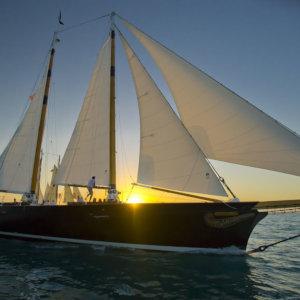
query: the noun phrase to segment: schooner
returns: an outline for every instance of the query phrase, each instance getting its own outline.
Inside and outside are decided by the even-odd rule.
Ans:
[[[61,162],[53,171],[53,178],[45,193],[45,201],[54,201],[57,196],[57,186],[65,186],[65,197],[62,203],[71,205],[41,205],[37,200],[42,144],[56,43],[58,39],[55,33],[51,46],[46,70],[22,121],[0,157],[0,192],[26,194],[28,200],[21,205],[12,204],[0,206],[0,236],[27,239],[33,239],[155,250],[180,251],[192,251],[204,248],[224,248],[234,246],[245,251],[251,233],[256,224],[268,214],[257,208],[299,206],[299,200],[267,203],[240,201],[209,161],[211,159],[300,176],[300,140],[299,136],[151,37],[126,20],[119,16],[122,21],[149,53],[164,77],[174,99],[180,117],[175,113],[162,92],[127,40],[113,21],[114,14],[112,12],[110,34],[101,49],[73,132]],[[140,151],[137,181],[133,185],[202,200],[196,203],[163,203],[163,199],[157,199],[156,203],[142,203],[135,205],[119,202],[118,195],[116,162],[115,89],[115,32],[119,34],[130,68],[135,87],[140,117]],[[96,188],[107,190],[107,202],[86,205],[75,202],[71,189],[79,196],[79,187],[85,187],[92,176],[96,176]],[[219,198],[228,197],[225,201]]]

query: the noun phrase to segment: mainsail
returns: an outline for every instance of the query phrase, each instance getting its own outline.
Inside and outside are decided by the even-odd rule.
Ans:
[[[96,176],[96,186],[109,186],[109,111],[110,61],[110,54],[111,40],[109,37],[100,51],[97,63],[95,68],[75,127],[71,138],[55,178],[55,183],[62,185],[73,185],[86,186],[88,181],[92,176]]]
[[[0,190],[3,191],[13,193],[30,193],[31,191],[32,177],[39,129],[44,95],[48,69],[47,68],[37,88],[30,98],[30,103],[22,120],[10,141],[0,157]]]
[[[199,148],[181,122],[163,95],[124,38],[121,36],[122,42],[125,49],[135,84],[140,116],[140,154],[138,174],[138,182],[146,185],[162,187],[175,190],[222,196],[228,196],[216,175],[207,162],[204,155]]]
[[[300,137],[296,134],[212,78],[182,58],[129,23],[124,21],[127,26],[149,52],[160,69],[170,89],[175,101],[181,118],[184,124],[208,158],[237,164],[271,170],[285,173],[300,176]]]

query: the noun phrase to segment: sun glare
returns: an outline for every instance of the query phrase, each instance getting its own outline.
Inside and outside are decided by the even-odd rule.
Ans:
[[[141,203],[143,202],[142,198],[138,195],[134,194],[135,195],[131,195],[128,200],[128,203],[133,203],[131,204],[137,203]]]

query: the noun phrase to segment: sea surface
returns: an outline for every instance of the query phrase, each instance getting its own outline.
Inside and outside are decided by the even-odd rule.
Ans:
[[[82,246],[59,243],[35,243],[0,239],[0,299],[139,299],[143,298],[162,299],[300,299],[300,238],[273,246],[264,252],[251,255],[238,255],[186,254],[165,253],[110,249],[100,247]],[[300,233],[300,213],[286,213],[270,215],[257,226],[252,234],[248,248],[250,249]]]

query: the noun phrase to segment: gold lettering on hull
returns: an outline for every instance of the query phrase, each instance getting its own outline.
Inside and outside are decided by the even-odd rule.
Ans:
[[[204,217],[205,222],[209,227],[218,228],[227,228],[235,225],[249,219],[254,217],[255,213],[253,212],[249,212],[251,213],[247,213],[239,215],[237,214],[236,216],[220,217],[220,213],[207,213]]]

